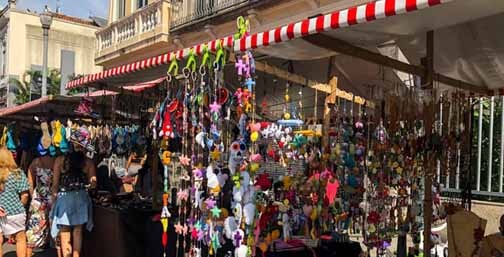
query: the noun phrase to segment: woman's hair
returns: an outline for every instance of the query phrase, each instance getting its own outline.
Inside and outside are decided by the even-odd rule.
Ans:
[[[0,149],[0,190],[4,185],[7,181],[8,175],[12,172],[16,174],[16,175],[20,175],[20,172],[12,154],[10,151],[3,147],[1,148]]]
[[[85,166],[85,163],[86,159],[85,154],[81,151],[74,151],[70,153],[65,157],[64,166],[64,170],[67,172],[73,173],[75,174],[82,173]]]

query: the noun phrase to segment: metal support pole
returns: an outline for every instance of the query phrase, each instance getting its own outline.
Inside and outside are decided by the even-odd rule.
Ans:
[[[317,117],[318,119],[318,90],[315,90],[315,98],[314,115],[314,121],[315,119],[314,125],[318,124]]]
[[[452,116],[453,104],[449,102],[448,114],[447,125],[447,135],[450,135],[451,131],[451,122]],[[449,169],[447,173],[446,178],[445,188],[450,188],[450,174],[452,171],[452,169]],[[450,158],[449,156],[446,160],[446,167],[449,167],[450,165]],[[451,154],[451,151],[449,154],[450,157]],[[450,150],[453,151],[453,149]]]
[[[441,94],[440,98],[439,121],[437,130],[439,135],[442,136],[443,120],[443,97]],[[441,161],[439,160],[437,160],[436,175],[437,173],[437,183],[440,184],[441,182]]]
[[[489,153],[488,166],[487,187],[488,192],[491,192],[492,188],[491,187],[492,177],[493,151],[493,135],[494,115],[494,110],[495,104],[493,95],[490,99],[490,125],[489,146]]]
[[[501,96],[501,142],[500,153],[499,182],[499,192],[502,193],[503,191],[503,183],[504,163],[504,96]]]
[[[460,162],[461,154],[460,143],[457,143],[457,160],[456,173],[455,184],[455,188],[458,190],[460,187]]]
[[[47,94],[47,79],[48,59],[48,44],[49,28],[48,28],[43,27],[43,59],[42,78],[42,97],[45,97]]]
[[[482,137],[482,133],[483,113],[483,98],[479,98],[479,103],[478,132],[478,141],[477,154],[477,158],[476,183],[476,191],[480,191],[481,174],[481,165]]]
[[[460,171],[461,151],[461,146],[459,141],[457,144],[457,158],[456,175],[455,188],[458,190],[460,186]],[[462,111],[462,109],[460,105],[460,102],[457,102],[456,113],[456,124],[455,122],[456,128],[456,132],[459,136],[462,132],[460,126],[460,119],[461,115],[464,115]]]
[[[431,239],[430,241],[431,231],[432,215],[433,211],[432,204],[432,175],[433,171],[431,167],[433,166],[431,163],[428,163],[425,177],[424,192],[425,190],[424,199],[424,213],[423,256],[426,257],[431,257]],[[425,65],[426,71],[425,75],[425,80],[427,84],[428,88],[432,89],[433,84],[434,64],[434,32],[430,30],[427,34],[426,44],[427,53]],[[432,128],[425,128],[427,136],[431,135]],[[430,153],[426,153],[427,162],[431,161],[430,160]],[[434,113],[427,113],[427,115],[434,115]]]

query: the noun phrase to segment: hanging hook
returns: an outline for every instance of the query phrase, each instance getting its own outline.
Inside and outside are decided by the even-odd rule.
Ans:
[[[217,40],[217,45],[216,58],[213,64],[213,68],[216,70],[220,70],[224,67],[226,59],[226,54],[223,48],[223,43],[221,39]]]
[[[237,31],[234,35],[234,39],[237,40],[241,39],[242,38],[247,35],[250,30],[250,24],[249,20],[244,18],[243,16],[239,16],[237,19]]]
[[[208,48],[209,47],[205,44],[203,47],[203,51],[202,60],[199,70],[199,72],[203,77],[206,73],[206,66],[208,65],[208,61],[210,58],[210,54]]]
[[[170,82],[172,78],[172,75],[176,77],[178,74],[178,70],[179,68],[176,56],[174,53],[171,53],[171,62],[169,66],[168,72],[167,73],[169,80]]]
[[[191,72],[195,72],[196,70],[196,59],[195,57],[194,50],[191,48],[189,52],[188,59],[185,68],[188,68]]]

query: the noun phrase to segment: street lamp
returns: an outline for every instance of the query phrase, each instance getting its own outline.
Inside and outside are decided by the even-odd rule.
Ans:
[[[48,54],[48,42],[49,30],[52,23],[52,16],[46,11],[40,15],[40,21],[42,25],[43,33],[43,66],[42,75],[43,73],[42,80],[42,97],[45,97],[47,94],[47,86]]]

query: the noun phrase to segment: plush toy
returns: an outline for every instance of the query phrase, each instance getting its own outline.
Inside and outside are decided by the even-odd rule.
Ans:
[[[231,145],[229,149],[229,158],[228,167],[232,175],[234,175],[237,170],[241,165],[242,164],[246,148],[245,144],[238,141],[234,141]]]
[[[235,202],[233,208],[233,214],[237,225],[242,223],[243,213],[243,209],[241,203],[237,202]]]
[[[220,188],[219,179],[218,177],[214,172],[212,165],[209,165],[207,168],[206,172],[207,182],[207,186],[211,189]]]
[[[235,257],[247,257],[248,252],[248,248],[247,246],[242,244],[243,245],[241,245],[235,249]]]
[[[230,216],[226,218],[224,222],[224,231],[226,238],[233,240],[234,232],[237,230],[238,226],[234,217],[232,216]]]
[[[169,138],[167,137],[173,138],[174,136],[174,132],[171,121],[171,116],[169,111],[165,109],[164,116],[161,131],[159,135],[160,137]]]
[[[203,148],[205,148],[206,143],[205,141],[207,140],[205,140],[207,136],[207,133],[205,132],[200,132],[196,135],[195,139],[198,144]]]

